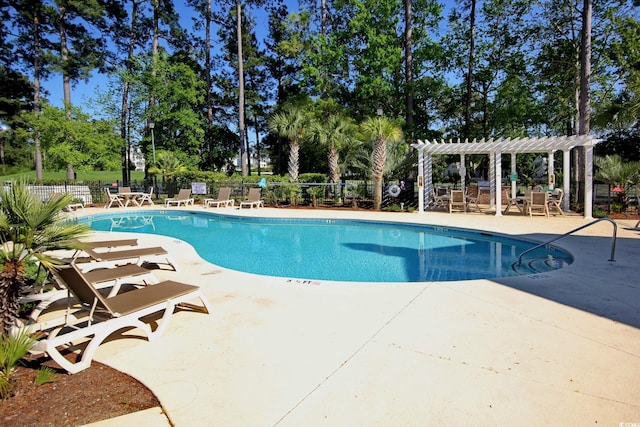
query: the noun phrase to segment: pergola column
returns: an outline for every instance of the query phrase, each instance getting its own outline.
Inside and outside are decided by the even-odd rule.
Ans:
[[[511,175],[516,175],[517,173],[516,157],[516,153],[511,153]],[[511,180],[511,197],[514,198],[517,196],[517,180]]]
[[[495,187],[493,184],[491,187],[494,194],[491,195],[492,199],[493,199],[495,195],[495,207],[496,211],[495,216],[502,216],[502,207],[501,184],[502,178],[501,161],[502,151],[498,150],[494,152],[494,156],[492,156],[495,170],[494,178],[495,182]]]
[[[461,190],[464,192],[466,188],[466,159],[465,154],[461,154],[460,157],[460,166],[459,170],[461,182]]]
[[[593,199],[593,146],[584,146],[585,154],[585,169],[584,173],[585,179],[585,194],[584,217],[586,219],[592,219]]]
[[[570,207],[570,153],[570,148],[563,150],[563,192],[564,192],[562,209],[565,211],[569,211]]]
[[[548,154],[548,160],[547,164],[548,164],[547,170],[548,176],[548,186],[550,190],[554,189],[555,185],[555,179],[554,158],[554,151],[549,151]]]

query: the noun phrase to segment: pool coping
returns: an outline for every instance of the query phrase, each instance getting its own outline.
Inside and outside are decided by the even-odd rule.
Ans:
[[[615,263],[609,261],[611,224],[600,223],[555,243],[575,256],[574,264],[549,274],[522,276],[497,281],[485,280],[416,284],[306,283],[227,270],[202,261],[188,244],[161,236],[139,235],[140,245],[163,245],[183,268],[180,273],[159,271],[158,276],[199,284],[214,306],[214,314],[176,313],[163,337],[153,342],[131,339],[110,341],[99,348],[95,359],[128,373],[147,385],[159,398],[171,425],[248,425],[424,425],[460,423],[482,425],[575,425],[640,421],[640,406],[636,403],[640,390],[640,293],[636,282],[640,232],[632,229],[634,221],[619,221]],[[583,217],[532,218],[512,215],[500,217],[479,214],[411,213],[284,209],[219,209],[222,214],[268,216],[302,216],[404,221],[477,229],[542,240],[588,223]],[[122,420],[109,420],[99,425],[119,425]],[[174,210],[200,210],[196,208],[168,208]]]

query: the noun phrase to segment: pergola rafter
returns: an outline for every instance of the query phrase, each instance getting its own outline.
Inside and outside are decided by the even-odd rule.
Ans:
[[[563,151],[563,173],[564,179],[562,185],[565,194],[569,195],[570,175],[570,151],[576,147],[585,147],[585,218],[592,218],[593,196],[592,180],[593,172],[593,146],[602,141],[589,135],[579,136],[537,137],[487,139],[468,141],[420,140],[412,145],[418,152],[419,212],[424,212],[425,200],[428,206],[433,189],[432,174],[432,155],[460,155],[462,168],[461,172],[462,186],[465,187],[465,156],[473,154],[484,154],[489,156],[490,163],[491,203],[496,209],[496,216],[502,216],[501,203],[501,193],[502,173],[501,160],[502,154],[511,154],[511,172],[516,174],[516,155],[524,153],[548,153],[549,185],[554,185],[554,176],[553,153],[557,151]],[[569,206],[569,197],[565,197],[563,209],[568,210]],[[515,197],[516,187],[515,180],[511,185],[511,192]]]

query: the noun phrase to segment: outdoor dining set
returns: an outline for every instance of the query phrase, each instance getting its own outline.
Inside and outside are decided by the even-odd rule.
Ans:
[[[152,199],[153,191],[153,187],[149,187],[149,193],[132,191],[130,187],[119,187],[117,193],[112,193],[108,187],[104,189],[107,200],[106,208],[111,208],[114,204],[120,207],[127,207],[130,205],[137,207],[141,207],[146,202],[151,205],[155,205]]]
[[[548,191],[541,188],[536,188],[529,190],[520,195],[512,196],[509,190],[504,189],[503,204],[505,207],[502,213],[505,214],[509,212],[512,206],[515,206],[520,214],[532,216],[536,214],[544,215],[548,218],[551,213],[557,213],[564,216],[565,215],[561,207],[564,194],[562,189],[556,189]],[[437,208],[447,209],[450,213],[458,211],[466,212],[473,206],[477,212],[482,212],[481,204],[483,192],[489,194],[490,190],[479,188],[473,193],[464,190],[441,188],[431,190],[431,207]]]

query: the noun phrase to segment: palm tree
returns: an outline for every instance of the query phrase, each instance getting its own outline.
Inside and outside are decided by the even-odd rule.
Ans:
[[[374,190],[374,209],[380,210],[382,203],[382,192],[386,158],[387,158],[387,143],[396,143],[401,141],[404,136],[400,127],[386,117],[379,116],[374,118],[368,118],[365,122],[361,124],[361,131],[367,139],[373,141],[373,158],[372,173],[375,185]]]
[[[352,119],[338,114],[334,114],[329,117],[326,123],[316,122],[313,130],[319,143],[328,147],[328,154],[329,176],[330,182],[336,184],[339,180],[339,152],[344,146],[352,141],[356,128]]]
[[[18,316],[20,291],[30,282],[25,273],[26,260],[35,257],[44,267],[53,267],[57,261],[44,252],[55,249],[78,249],[79,245],[74,239],[90,231],[88,225],[61,221],[60,212],[71,202],[72,196],[55,197],[45,203],[30,194],[24,182],[15,183],[8,189],[0,189],[0,261],[2,265],[0,272],[0,325],[2,334],[8,335]]]
[[[285,108],[282,112],[274,114],[269,121],[269,129],[280,136],[289,140],[289,149],[288,172],[292,182],[296,182],[298,178],[299,168],[299,147],[306,135],[307,128],[312,127],[311,117],[299,107],[295,106],[290,106]]]
[[[640,162],[630,162],[624,163],[619,155],[608,155],[604,157],[595,157],[594,162],[598,169],[595,175],[596,179],[611,185],[622,188],[622,192],[619,193],[619,201],[622,205],[623,209],[626,210],[629,204],[629,190],[640,182]]]

